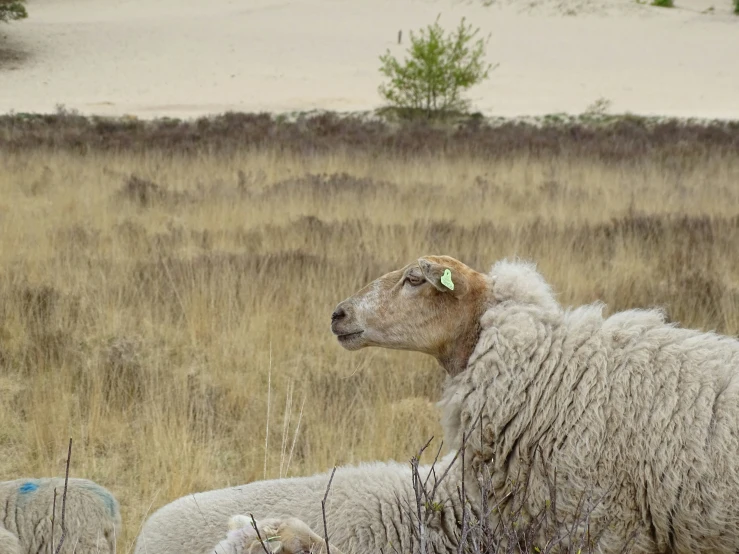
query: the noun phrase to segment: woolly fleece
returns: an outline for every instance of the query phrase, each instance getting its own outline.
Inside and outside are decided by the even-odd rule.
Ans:
[[[64,489],[64,478],[45,478],[41,479],[22,479],[0,482],[0,554],[39,554],[51,552],[52,526],[52,507],[54,503],[54,489],[57,489],[56,510],[56,520],[53,532],[54,550],[61,537],[62,494]],[[115,540],[121,529],[121,519],[118,502],[109,491],[94,482],[83,479],[69,479],[66,503],[66,519],[67,534],[60,554],[98,554],[113,554],[115,550]]]
[[[466,370],[446,382],[441,403],[446,444],[453,449],[461,448],[463,432],[471,437],[465,447],[466,464],[489,471],[495,488],[526,474],[537,450],[557,473],[557,505],[562,515],[573,514],[584,493],[602,499],[590,518],[591,533],[601,533],[601,552],[618,552],[633,532],[638,532],[634,546],[640,552],[737,552],[739,546],[739,340],[668,325],[660,311],[630,310],[604,318],[602,303],[563,310],[551,289],[532,264],[504,261],[495,264],[490,273],[493,300],[481,319],[481,333]],[[210,552],[225,537],[230,516],[252,513],[257,520],[268,517],[298,517],[314,530],[321,530],[320,505],[329,473],[310,477],[262,482],[185,497],[160,509],[149,518],[137,542],[136,554],[171,554],[186,548],[194,554]],[[391,544],[399,551],[408,552],[408,504],[412,496],[411,472],[407,464],[373,464],[337,469],[327,514],[331,539],[345,554],[372,554]],[[456,464],[439,496],[447,506],[428,527],[435,552],[455,552],[460,512],[455,491],[462,477]],[[550,496],[541,471],[529,471],[529,511],[535,514]],[[481,504],[472,470],[466,487],[474,508]],[[452,454],[440,463],[445,468]]]
[[[229,519],[236,514],[252,515],[261,524],[264,519],[295,517],[303,521],[319,535],[323,536],[321,505],[331,473],[327,472],[307,477],[259,481],[247,485],[216,490],[183,497],[161,508],[148,519],[137,540],[135,554],[166,554],[186,551],[193,554],[229,554],[241,552],[233,541],[221,541],[227,536]],[[410,465],[391,462],[361,464],[355,467],[342,467],[337,469],[332,482],[326,509],[330,544],[335,544],[343,553],[378,552],[392,543],[400,552],[408,552],[409,540],[406,515],[414,506]],[[437,551],[442,552],[449,546],[445,534],[439,532]],[[450,500],[454,491],[444,488],[438,496]],[[439,466],[447,467],[450,458],[439,460]],[[422,474],[429,468],[422,468]]]

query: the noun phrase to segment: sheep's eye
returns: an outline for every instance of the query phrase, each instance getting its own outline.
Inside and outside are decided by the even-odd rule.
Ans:
[[[407,275],[405,280],[412,286],[417,286],[423,283],[424,279],[422,277],[412,274],[408,274],[410,275]]]

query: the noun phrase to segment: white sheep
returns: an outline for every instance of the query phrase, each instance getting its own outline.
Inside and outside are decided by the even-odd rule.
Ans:
[[[0,482],[0,554],[37,554],[54,552],[62,536],[62,498],[64,487],[64,478],[44,478],[40,479],[22,479]],[[121,532],[121,519],[118,502],[109,491],[90,480],[70,478],[68,482],[65,515],[66,533],[61,553],[92,554],[114,554],[116,538]],[[56,495],[56,515],[52,530],[52,519],[55,491]]]
[[[667,324],[661,311],[630,310],[604,318],[602,303],[565,310],[558,304],[548,284],[531,264],[501,261],[486,276],[447,256],[430,256],[377,279],[337,306],[332,316],[332,330],[348,351],[370,346],[419,351],[434,356],[449,374],[440,404],[446,444],[453,450],[440,465],[450,465],[454,450],[464,447],[465,466],[487,474],[496,499],[509,483],[526,475],[530,487],[524,516],[544,509],[550,496],[549,481],[530,464],[537,453],[545,459],[551,473],[556,472],[557,509],[567,524],[576,518],[580,501],[589,494],[601,501],[592,507],[588,532],[599,537],[600,552],[618,552],[631,537],[637,552],[739,552],[739,340]],[[211,553],[217,544],[228,552],[257,552],[255,538],[246,526],[224,538],[226,523],[233,514],[253,514],[260,526],[269,517],[268,530],[289,530],[301,549],[308,551],[322,534],[321,501],[329,476],[325,474],[312,477],[267,481],[181,498],[158,511],[147,521],[137,543],[136,554]],[[331,548],[354,554],[414,551],[411,471],[407,464],[379,463],[337,470],[326,510]],[[463,475],[457,462],[437,493],[440,510],[426,527],[425,536],[434,552],[457,552],[461,511],[457,493]],[[465,485],[473,513],[479,513],[482,502],[473,471],[465,472]]]
[[[321,502],[325,495],[331,471],[306,477],[258,481],[250,484],[188,495],[166,505],[148,517],[136,541],[135,554],[165,554],[186,552],[190,554],[232,554],[264,551],[253,533],[235,533],[235,526],[250,529],[251,515],[255,518],[259,527],[266,525],[274,529],[297,518],[314,531],[308,535],[303,527],[291,528],[291,535],[303,539],[299,543],[306,552],[319,547],[314,536],[324,536]],[[408,552],[410,530],[406,529],[410,514],[415,508],[410,465],[406,463],[380,463],[376,462],[336,468],[326,505],[326,518],[331,553],[372,553],[394,547],[402,554]],[[457,494],[452,480],[445,480],[449,485],[437,497],[451,498]],[[439,533],[433,540],[440,545],[444,544],[445,535]],[[283,545],[282,554],[300,554],[301,550],[290,550]],[[448,467],[450,454],[439,462],[438,467]],[[420,473],[425,476],[429,467],[420,467]],[[247,517],[231,518],[236,514]],[[446,551],[437,546],[437,552]]]

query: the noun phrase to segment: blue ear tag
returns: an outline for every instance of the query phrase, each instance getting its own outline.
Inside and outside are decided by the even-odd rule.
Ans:
[[[450,269],[445,269],[445,270],[441,278],[441,283],[446,287],[451,290],[454,290],[454,284],[452,280],[451,273]]]

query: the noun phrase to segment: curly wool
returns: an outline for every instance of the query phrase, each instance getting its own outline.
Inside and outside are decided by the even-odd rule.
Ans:
[[[5,554],[38,554],[50,552],[58,545],[62,531],[61,525],[62,495],[64,488],[64,478],[45,478],[41,479],[22,479],[0,482],[0,553]],[[121,522],[119,504],[109,491],[92,481],[81,479],[69,479],[66,500],[65,520],[67,532],[61,553],[94,554],[114,554],[116,537],[120,534]],[[52,520],[55,490],[56,494],[56,521],[52,527]]]
[[[739,341],[732,338],[680,328],[665,322],[664,314],[655,310],[628,310],[604,319],[602,303],[565,311],[557,304],[549,287],[532,265],[500,261],[493,268],[495,302],[481,319],[482,332],[466,371],[448,381],[442,401],[446,437],[451,445],[461,445],[463,432],[471,434],[465,452],[474,465],[487,465],[497,487],[527,471],[537,449],[562,479],[557,488],[558,508],[573,517],[584,494],[603,499],[591,517],[591,533],[603,533],[599,546],[603,552],[618,552],[632,533],[638,532],[634,548],[644,552],[736,552],[739,547],[739,404]],[[540,511],[549,495],[547,485],[541,472],[530,471],[530,511]],[[476,422],[483,430],[469,433]]]

